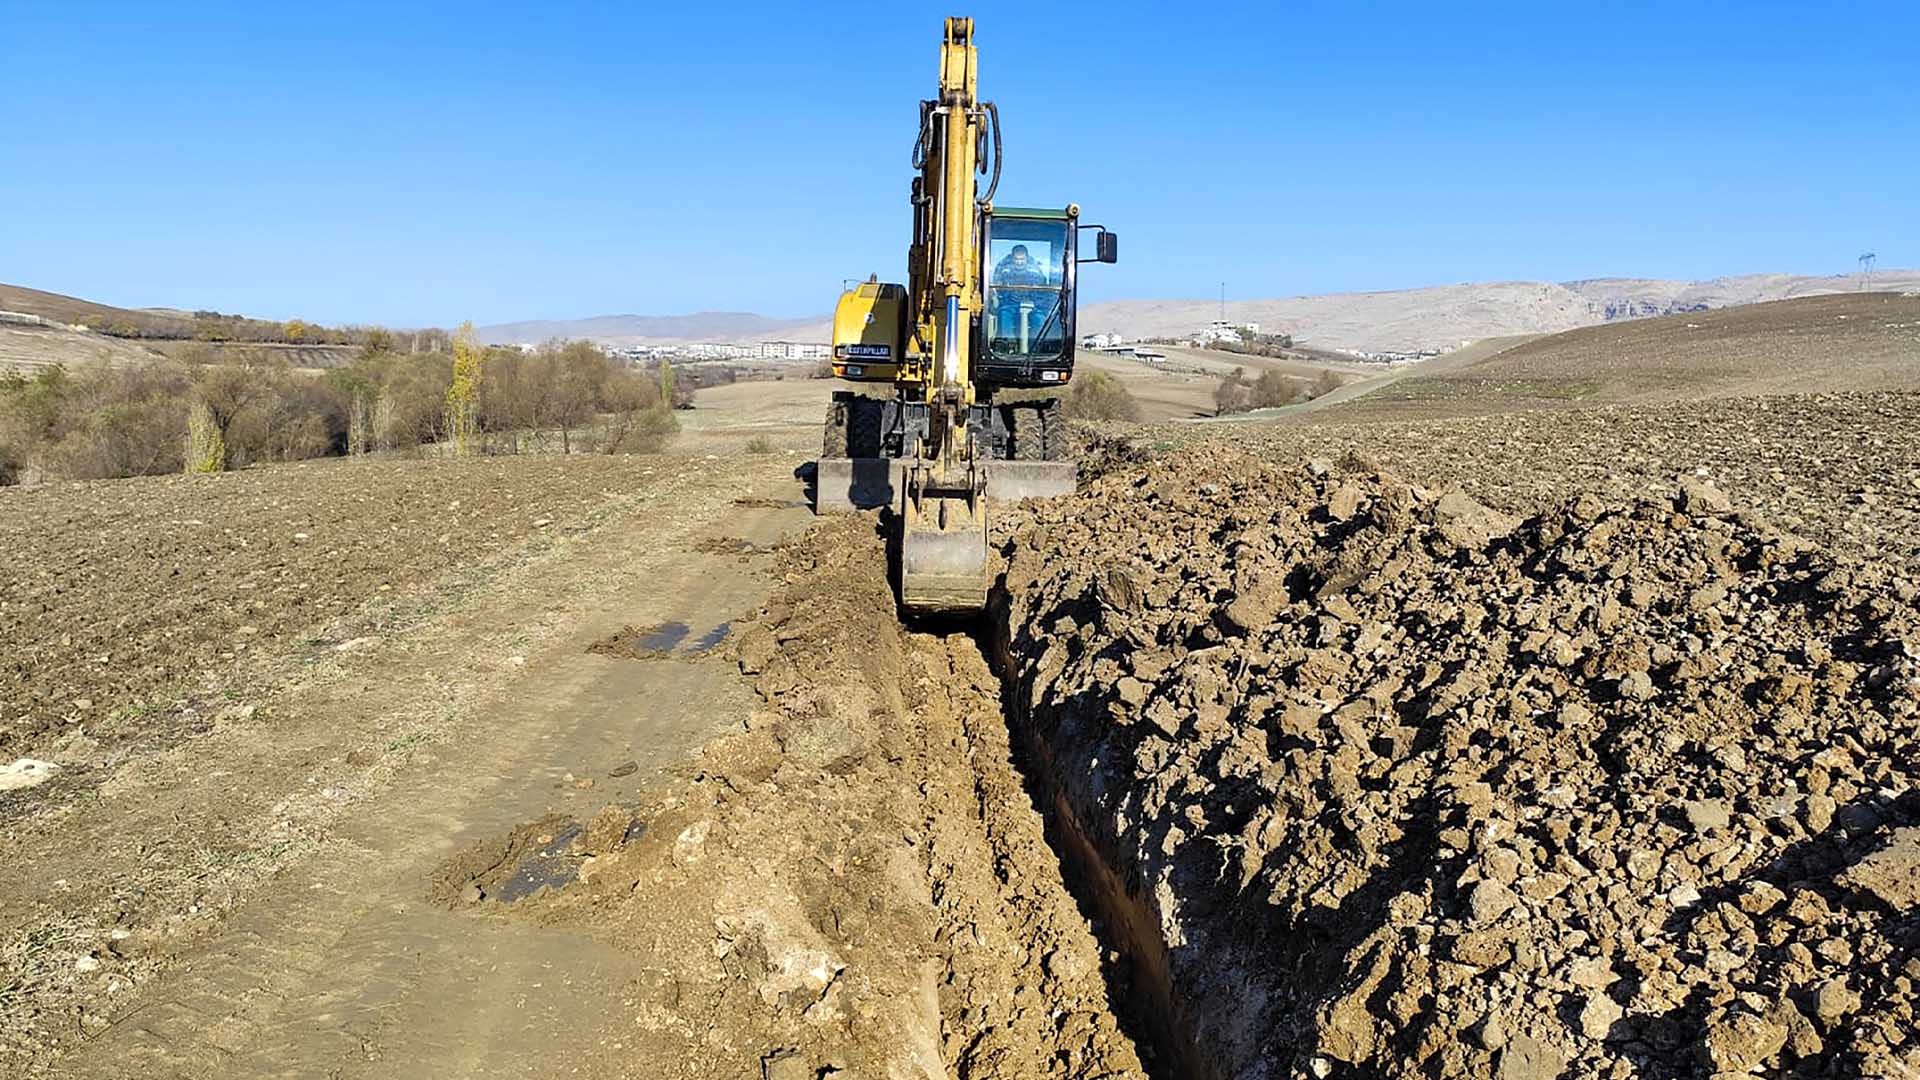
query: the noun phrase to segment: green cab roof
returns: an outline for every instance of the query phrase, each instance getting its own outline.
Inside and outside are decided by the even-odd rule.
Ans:
[[[1034,208],[1001,206],[995,205],[991,211],[992,216],[997,217],[1060,220],[1069,220],[1071,216],[1066,209],[1056,208]]]

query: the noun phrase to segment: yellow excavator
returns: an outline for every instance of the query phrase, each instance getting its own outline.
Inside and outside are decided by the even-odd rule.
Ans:
[[[1068,494],[1074,489],[1075,465],[1066,458],[1065,428],[1058,397],[1030,392],[1063,388],[1073,375],[1077,264],[1117,261],[1117,236],[1102,226],[1081,224],[1076,204],[1053,210],[994,206],[1001,170],[999,117],[994,103],[977,100],[973,19],[945,19],[937,98],[921,102],[911,185],[912,232],[906,286],[871,279],[843,292],[835,310],[831,363],[836,379],[892,385],[890,397],[836,390],[830,405],[815,477],[817,511],[885,506],[895,513],[899,603],[908,613],[961,613],[984,608],[988,589],[987,522],[991,503]],[[1093,257],[1080,259],[1080,235],[1093,231]],[[1004,389],[1026,392],[995,399]]]

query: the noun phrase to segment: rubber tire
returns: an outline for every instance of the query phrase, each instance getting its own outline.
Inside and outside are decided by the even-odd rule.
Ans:
[[[849,458],[877,458],[883,455],[883,427],[885,403],[879,400],[865,397],[854,397],[849,404],[847,447]]]
[[[1068,455],[1068,426],[1064,415],[1062,402],[1058,397],[1046,401],[1041,405],[1043,438],[1042,461],[1064,461]]]
[[[837,394],[829,404],[823,431],[821,457],[831,459],[847,458],[848,454],[848,437],[850,401]]]
[[[1020,461],[1046,461],[1045,415],[1038,402],[1018,402],[1009,407],[1012,432],[1012,459]]]

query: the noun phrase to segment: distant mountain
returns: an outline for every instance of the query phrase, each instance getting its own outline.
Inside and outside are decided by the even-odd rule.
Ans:
[[[1607,322],[1797,297],[1855,291],[1864,285],[1859,274],[1818,277],[1758,274],[1696,282],[1604,277],[1563,283],[1531,282],[1468,283],[1388,292],[1351,293],[1228,302],[1225,317],[1234,322],[1258,322],[1264,332],[1291,333],[1301,344],[1373,352],[1407,352],[1456,346],[1464,341],[1526,333],[1551,333]],[[1221,315],[1217,300],[1122,300],[1084,306],[1077,323],[1082,333],[1118,333],[1128,338],[1184,336],[1202,329]],[[1874,290],[1909,291],[1920,289],[1920,270],[1885,269],[1873,273]]]
[[[823,319],[779,319],[750,313],[728,312],[703,312],[677,316],[609,315],[567,320],[533,320],[480,327],[475,331],[489,344],[533,344],[553,339],[584,339],[611,346],[703,342],[746,342],[772,340],[827,341],[827,328]]]

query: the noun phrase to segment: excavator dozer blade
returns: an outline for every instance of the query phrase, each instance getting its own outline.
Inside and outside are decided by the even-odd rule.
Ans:
[[[910,490],[903,495],[899,557],[901,605],[904,609],[915,614],[970,613],[985,609],[988,589],[987,521],[983,494],[916,494]]]

